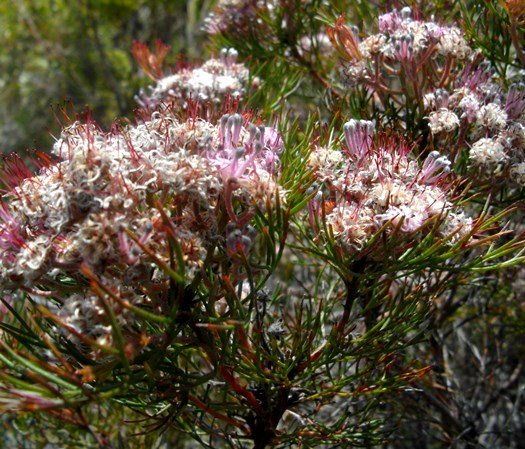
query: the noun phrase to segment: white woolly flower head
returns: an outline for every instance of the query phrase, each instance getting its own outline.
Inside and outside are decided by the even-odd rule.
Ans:
[[[473,165],[480,166],[495,166],[504,161],[507,157],[505,149],[500,140],[497,138],[481,138],[473,144],[469,152],[469,157]]]
[[[437,134],[441,132],[451,132],[458,128],[460,124],[459,118],[454,112],[447,108],[440,108],[440,109],[429,114],[428,118],[429,122],[429,126],[432,134]]]
[[[239,100],[246,94],[247,90],[258,85],[258,81],[255,77],[249,86],[250,75],[247,68],[242,64],[237,62],[237,51],[232,48],[222,50],[219,58],[212,58],[199,67],[191,69],[182,69],[177,73],[165,77],[158,80],[156,85],[150,88],[150,93],[141,95],[138,102],[145,107],[154,108],[163,103],[175,103],[185,108],[188,100],[218,104],[224,101],[229,97]]]
[[[491,102],[481,107],[476,115],[476,121],[478,126],[492,130],[496,130],[496,131],[504,129],[506,127],[508,118],[507,114],[501,106],[495,103]]]

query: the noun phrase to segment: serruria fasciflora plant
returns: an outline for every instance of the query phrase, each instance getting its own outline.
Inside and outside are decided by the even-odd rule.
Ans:
[[[399,441],[417,441],[405,423],[419,419],[418,424],[433,420],[434,427],[418,437],[426,444],[482,444],[488,438],[473,420],[472,431],[464,428],[466,414],[451,406],[451,386],[462,378],[446,380],[446,367],[458,372],[458,361],[451,362],[445,334],[462,328],[455,320],[476,320],[479,303],[489,307],[489,285],[501,286],[501,294],[492,301],[508,309],[493,318],[497,326],[504,322],[519,334],[519,300],[508,278],[522,262],[524,242],[517,210],[522,197],[523,90],[496,78],[456,25],[439,25],[407,7],[379,16],[376,34],[367,37],[338,18],[341,5],[309,2],[301,13],[315,24],[310,30],[300,26],[288,9],[293,2],[221,2],[205,26],[215,40],[229,46],[205,63],[171,72],[163,67],[167,47],[136,44],[133,51],[142,69],[156,83],[138,95],[137,120],[115,123],[106,130],[87,116],[68,119],[49,154],[37,157],[38,171],[32,174],[19,158],[4,161],[0,230],[2,309],[0,348],[0,408],[22,422],[32,419],[67,422],[69,443],[90,447],[354,447],[401,447]],[[258,37],[269,44],[260,64],[248,54]],[[479,175],[480,166],[490,167],[499,182],[489,187]],[[416,418],[410,406],[419,396],[431,405]],[[497,416],[492,424],[496,444],[506,441]],[[480,341],[474,333],[468,344],[474,349]],[[509,382],[504,392],[512,396],[515,383]],[[510,381],[522,373],[518,364]],[[494,380],[504,381],[505,369]],[[356,15],[374,12],[360,8]]]

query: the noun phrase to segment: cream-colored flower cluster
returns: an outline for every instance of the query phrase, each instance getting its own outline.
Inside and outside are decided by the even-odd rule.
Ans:
[[[458,142],[460,146],[468,148],[470,165],[476,178],[493,181],[497,178],[501,183],[520,186],[525,186],[523,167],[525,163],[525,85],[513,84],[508,90],[492,78],[492,71],[483,65],[476,67],[467,67],[449,89],[438,89],[425,95],[424,100],[425,107],[429,112],[428,117],[430,129],[438,143],[441,138],[450,143],[450,133],[460,133],[462,142]]]
[[[249,89],[258,85],[258,80],[255,78],[250,80],[250,74],[245,65],[237,62],[237,53],[235,49],[231,48],[222,50],[219,58],[213,58],[207,61],[201,67],[183,69],[176,73],[165,77],[158,80],[156,85],[150,87],[150,92],[139,95],[138,100],[142,107],[155,108],[162,104],[175,104],[185,108],[189,100],[200,102],[208,102],[214,105],[220,104],[229,98],[236,100],[241,100]]]
[[[60,161],[41,170],[39,175],[23,179],[5,197],[0,210],[0,259],[1,287],[7,290],[26,289],[53,296],[63,304],[58,314],[74,335],[85,331],[102,346],[112,339],[107,312],[102,313],[100,300],[87,286],[81,272],[85,266],[117,297],[128,304],[164,310],[169,280],[163,267],[172,263],[170,239],[177,242],[188,281],[200,269],[209,251],[222,251],[226,254],[244,250],[247,257],[254,238],[254,229],[247,223],[257,208],[263,210],[283,193],[277,183],[282,140],[273,128],[249,124],[238,114],[224,116],[217,124],[198,119],[179,121],[167,111],[153,113],[149,120],[121,129],[105,132],[92,123],[74,123],[65,129],[52,150]],[[126,333],[135,328],[135,320],[118,302],[110,301]],[[228,241],[229,233],[225,228],[224,220],[236,229],[245,246],[240,247]],[[71,294],[58,293],[60,283],[74,281],[76,287]],[[158,304],[151,304],[150,289],[157,291]]]
[[[316,170],[318,180],[323,183],[319,193],[310,203],[310,217],[313,222],[324,214],[327,225],[337,242],[346,252],[354,253],[366,247],[375,233],[386,225],[385,233],[389,235],[410,236],[410,245],[415,245],[432,227],[438,236],[448,238],[449,243],[456,241],[472,229],[472,220],[455,208],[449,200],[444,182],[450,163],[447,158],[436,152],[430,153],[421,167],[410,155],[410,150],[404,143],[390,138],[380,139],[374,138],[373,122],[352,120],[345,125],[346,144],[343,149],[315,148],[308,163]],[[370,257],[385,258],[379,247],[377,255],[371,250]],[[436,227],[434,219],[439,223]]]
[[[362,83],[368,84],[372,81],[375,89],[380,78],[382,83],[386,84],[407,72],[409,77],[416,77],[409,82],[417,82],[417,73],[421,69],[423,64],[431,63],[440,65],[445,59],[466,60],[472,53],[471,49],[458,28],[453,26],[443,26],[433,22],[426,22],[412,17],[412,11],[408,6],[399,11],[395,10],[379,16],[378,23],[379,32],[368,36],[361,40],[356,32],[349,30],[357,48],[351,52],[353,56],[345,68],[347,84],[358,87]]]
[[[400,105],[405,104],[412,114],[426,120],[436,148],[449,153],[454,163],[459,153],[468,149],[471,170],[475,183],[497,180],[494,185],[524,186],[525,146],[525,87],[517,81],[508,88],[496,78],[490,66],[469,45],[457,27],[440,25],[434,22],[415,19],[410,7],[378,16],[379,33],[371,35],[362,40],[354,30],[346,27],[344,49],[349,55],[345,70],[348,85],[359,89],[365,84],[376,93],[374,107],[383,110],[390,103]],[[409,120],[414,121],[414,117],[405,116],[404,108],[399,108],[399,117],[406,120],[407,131],[410,131]]]

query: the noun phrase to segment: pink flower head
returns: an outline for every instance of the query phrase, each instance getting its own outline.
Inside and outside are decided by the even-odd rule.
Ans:
[[[410,147],[404,140],[381,134],[374,139],[372,122],[352,120],[345,125],[345,134],[348,149],[343,147],[342,152],[350,152],[351,158],[333,157],[327,149],[322,147],[316,149],[310,158],[311,164],[317,171],[319,180],[324,183],[318,195],[330,199],[324,202],[314,199],[310,200],[308,220],[315,225],[322,204],[327,224],[330,228],[336,244],[350,254],[363,249],[376,233],[386,225],[385,233],[393,238],[403,238],[403,234],[410,234],[421,230],[437,216],[440,224],[436,227],[438,236],[454,232],[457,228],[447,217],[455,217],[453,205],[447,199],[446,185],[439,181],[450,171],[450,160],[436,152],[430,153],[421,168],[410,152]],[[460,220],[463,231],[457,236],[466,234],[470,228],[466,220]],[[381,251],[376,253],[375,247],[368,250],[371,257],[383,258]],[[423,232],[416,236],[411,235],[411,239],[423,238]],[[319,234],[323,233],[322,227],[313,226]]]
[[[392,37],[392,42],[394,49],[394,55],[398,60],[403,61],[409,61],[412,57],[414,48],[413,44],[414,40],[414,36],[410,34],[404,34],[399,37],[395,36]]]
[[[394,32],[398,28],[400,24],[406,16],[410,17],[410,8],[403,8],[403,14],[401,14],[396,10],[380,15],[378,19],[378,24],[379,32],[389,34]]]
[[[524,117],[525,111],[525,85],[522,83],[518,84],[513,84],[510,88],[507,95],[505,103],[505,111],[507,114],[509,119],[514,120]]]
[[[261,126],[249,125],[247,133],[242,124],[242,118],[240,114],[226,115],[220,119],[219,144],[217,151],[213,150],[207,154],[211,162],[219,166],[224,179],[238,179],[260,168],[270,172],[274,171],[276,162],[282,149],[283,143],[281,138],[274,128]],[[243,137],[241,140],[241,132],[243,132]]]
[[[375,127],[373,122],[365,120],[360,120],[350,119],[344,126],[344,131],[347,148],[350,154],[355,158],[359,160],[366,156],[370,150],[372,144]]]
[[[234,48],[222,49],[218,58],[212,58],[205,62],[201,66],[192,68],[182,68],[178,72],[156,79],[156,85],[149,87],[149,93],[142,92],[137,99],[141,106],[148,109],[159,108],[163,105],[168,103],[174,106],[185,107],[192,103],[218,105],[229,99],[238,100],[243,97],[247,89],[258,86],[258,78],[252,78],[249,86],[249,72],[245,65],[237,62],[238,53]]]
[[[435,185],[444,177],[450,172],[450,167],[451,163],[449,159],[445,156],[441,156],[438,151],[432,151],[427,157],[424,162],[421,173],[418,179],[420,183],[428,185]]]

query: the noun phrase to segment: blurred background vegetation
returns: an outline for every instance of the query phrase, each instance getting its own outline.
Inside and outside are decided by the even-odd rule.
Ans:
[[[97,121],[106,127],[117,117],[129,117],[136,106],[134,98],[140,87],[149,84],[132,57],[131,48],[133,40],[152,43],[158,38],[172,47],[167,62],[175,65],[178,57],[194,58],[202,55],[202,42],[204,34],[200,29],[213,0],[0,0],[0,152],[4,154],[15,152],[22,154],[31,148],[48,149],[52,142],[51,134],[59,134],[60,126],[54,113],[70,103],[78,113],[88,107]]]

